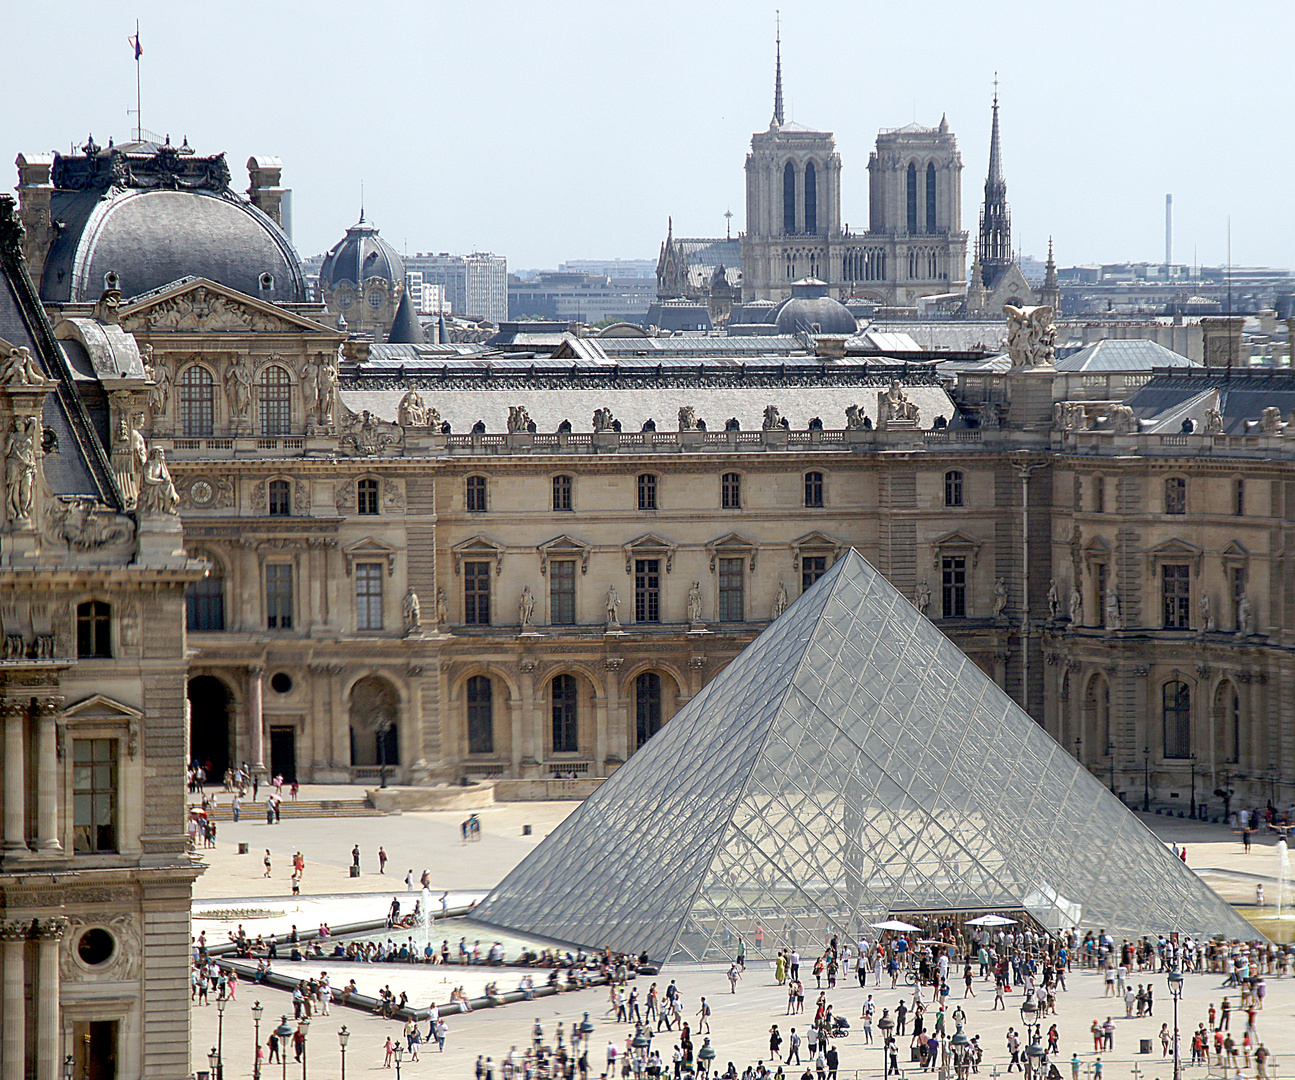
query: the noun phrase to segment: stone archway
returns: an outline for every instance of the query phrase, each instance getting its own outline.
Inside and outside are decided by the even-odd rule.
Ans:
[[[205,766],[210,762],[207,773],[209,782],[218,782],[231,764],[233,722],[231,714],[232,699],[227,686],[221,679],[208,675],[199,675],[189,679],[187,695],[190,706],[190,744],[189,761],[198,760]]]
[[[349,697],[351,766],[398,766],[400,762],[398,728],[400,695],[390,681],[378,676],[368,676],[357,681],[351,689]]]

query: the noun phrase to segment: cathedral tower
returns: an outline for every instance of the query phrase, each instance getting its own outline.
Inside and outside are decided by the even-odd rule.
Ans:
[[[997,83],[995,79],[989,164],[984,193],[984,201],[980,219],[977,252],[985,286],[992,291],[1013,262],[1011,240],[1011,222],[1001,156]]]

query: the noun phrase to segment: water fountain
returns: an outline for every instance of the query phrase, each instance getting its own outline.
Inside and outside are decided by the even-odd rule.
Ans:
[[[425,957],[430,946],[433,917],[430,905],[430,890],[425,886],[421,892],[421,916],[420,920],[423,933],[423,939],[422,943]]]

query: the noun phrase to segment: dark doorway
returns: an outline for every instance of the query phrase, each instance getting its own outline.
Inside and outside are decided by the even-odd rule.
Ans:
[[[297,779],[295,764],[296,759],[295,748],[295,729],[291,727],[270,727],[271,776],[282,775],[287,782],[291,783]]]
[[[118,1021],[102,1021],[78,1022],[73,1025],[73,1076],[82,1080],[116,1080],[118,1073],[117,1067],[118,1047]]]
[[[225,684],[218,678],[203,675],[192,678],[188,685],[188,699],[190,703],[190,761],[197,759],[205,766],[210,762],[207,773],[208,783],[219,783],[230,764],[231,723],[230,718],[230,697]]]

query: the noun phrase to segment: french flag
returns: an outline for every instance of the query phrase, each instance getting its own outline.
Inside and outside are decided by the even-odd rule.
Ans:
[[[128,42],[134,50],[135,58],[138,61],[142,56],[142,45],[141,47],[138,31],[137,34],[128,37]]]

